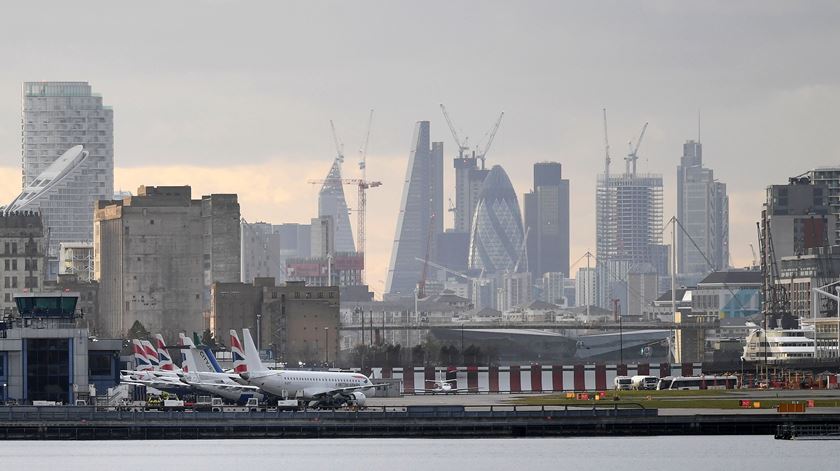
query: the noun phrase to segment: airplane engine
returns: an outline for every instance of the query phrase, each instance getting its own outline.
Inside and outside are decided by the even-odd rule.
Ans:
[[[351,402],[357,406],[359,407],[363,407],[365,406],[366,398],[365,394],[361,392],[353,392]]]

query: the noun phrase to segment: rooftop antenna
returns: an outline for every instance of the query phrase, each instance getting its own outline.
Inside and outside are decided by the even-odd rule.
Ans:
[[[698,109],[697,120],[697,142],[700,143],[701,129],[701,114],[700,109]]]

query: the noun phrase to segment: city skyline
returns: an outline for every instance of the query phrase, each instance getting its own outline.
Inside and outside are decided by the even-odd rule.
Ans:
[[[11,58],[0,84],[0,177],[20,182],[20,84],[33,78],[88,81],[115,110],[115,188],[132,190],[140,185],[190,184],[198,194],[239,193],[243,216],[249,221],[306,222],[317,213],[317,190],[305,180],[321,178],[334,156],[328,121],[334,118],[348,136],[362,136],[365,109],[376,108],[368,164],[368,177],[384,183],[368,196],[369,283],[381,294],[394,232],[412,122],[432,120],[433,140],[443,141],[445,163],[457,153],[437,106],[446,102],[458,129],[477,143],[500,108],[507,114],[488,158],[488,167],[500,163],[508,172],[518,195],[530,191],[531,164],[541,161],[559,161],[571,183],[571,261],[594,248],[594,186],[603,148],[600,108],[610,108],[610,141],[617,161],[643,121],[652,123],[640,154],[640,171],[664,174],[664,219],[675,213],[675,171],[684,141],[697,138],[697,108],[701,109],[705,165],[729,185],[732,265],[747,265],[765,187],[806,171],[835,163],[840,150],[832,138],[831,111],[840,101],[837,65],[825,60],[837,39],[838,8],[828,3],[810,7],[762,3],[762,12],[743,7],[645,5],[639,9],[618,4],[605,18],[605,31],[586,31],[573,23],[603,14],[604,6],[570,8],[537,2],[527,12],[495,3],[475,12],[463,6],[440,5],[437,39],[401,39],[391,46],[377,44],[377,35],[364,30],[342,44],[316,38],[323,28],[336,28],[341,22],[373,16],[360,24],[411,15],[432,18],[417,6],[333,6],[341,11],[307,34],[292,25],[323,12],[318,5],[289,11],[279,38],[261,42],[257,27],[242,40],[227,32],[213,55],[190,49],[212,35],[202,28],[192,39],[178,36],[180,21],[192,14],[187,7],[173,6],[170,18],[148,18],[160,40],[145,42],[140,50],[119,31],[119,21],[66,38],[48,30],[53,23],[35,24],[29,6],[11,7],[6,18],[20,18],[19,24],[3,23],[1,48]],[[200,17],[211,28],[242,17],[223,2],[206,2]],[[474,41],[459,41],[460,26],[456,19],[468,10],[491,27]],[[464,57],[487,57],[472,63],[481,83],[444,72]],[[262,65],[256,58],[277,47],[298,71],[290,77],[279,75],[281,59]],[[324,74],[326,65],[309,57],[326,54],[339,71],[355,71],[357,62],[388,64],[354,74]],[[430,57],[440,57],[441,74],[419,81],[409,77]],[[604,73],[605,63],[617,71],[632,59],[641,59],[646,66],[632,76]],[[299,34],[313,42],[300,50],[282,45],[283,38]],[[115,55],[115,47],[127,48],[125,57],[110,65],[93,59]],[[445,201],[452,196],[453,170],[445,164]],[[708,40],[690,47],[680,36],[702,32]],[[344,177],[355,178],[355,154],[349,151]],[[11,185],[0,192],[3,202],[9,202],[21,189]],[[62,20],[79,19],[83,27],[90,21],[69,10]],[[23,27],[44,33],[40,41],[21,33]],[[419,26],[399,20],[394,24],[419,33]],[[39,54],[55,41],[63,44],[55,52]],[[810,28],[786,27],[792,17]],[[80,76],[76,63],[92,63]],[[240,54],[246,44],[266,44]],[[219,59],[228,59],[228,69],[217,69]],[[113,41],[99,41],[102,33],[111,34]],[[538,25],[522,36],[526,24]],[[447,213],[444,228],[453,225]],[[511,74],[494,73],[507,67]],[[357,143],[347,138],[348,150]],[[406,93],[408,83],[417,93]]]

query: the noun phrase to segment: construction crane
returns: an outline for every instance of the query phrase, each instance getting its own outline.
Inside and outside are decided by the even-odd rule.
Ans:
[[[603,108],[603,123],[604,131],[605,153],[605,168],[604,173],[605,177],[609,177],[609,168],[611,163],[610,152],[610,148],[608,140],[607,116],[607,112],[606,108]]]
[[[418,284],[418,290],[417,297],[418,299],[425,298],[425,289],[428,270],[428,266],[431,250],[431,241],[434,231],[434,223],[435,215],[432,213],[429,220],[429,226],[427,236],[425,257],[421,274],[421,277]]]
[[[757,257],[755,249],[753,244],[751,243],[749,244],[752,254],[752,265],[753,267],[757,267],[759,266]]]
[[[363,178],[357,179],[338,179],[342,184],[355,185],[357,188],[357,233],[358,251],[364,254],[366,250],[366,193],[369,189],[378,187],[383,184],[379,181],[368,181],[366,178],[366,158],[369,142],[373,115],[373,111],[371,108],[369,117],[367,130],[362,144],[359,150],[360,157],[359,166]],[[330,119],[330,124],[337,154],[336,159],[339,163],[343,163],[344,159],[344,144],[338,136],[333,121]],[[323,184],[329,181],[335,181],[332,179],[320,179],[316,180],[309,180],[308,183],[313,184]],[[364,271],[361,278],[364,283]]]
[[[635,147],[632,146],[632,142],[628,143],[630,148],[632,149],[625,158],[626,162],[626,173],[632,175],[636,175],[636,170],[638,157],[637,153],[644,137],[646,130],[648,126],[648,121],[643,126],[642,130],[636,143]],[[632,167],[632,174],[631,171],[631,165]]]
[[[363,221],[366,208],[366,190],[378,187],[383,184],[379,181],[367,181],[360,179],[343,179],[312,179],[307,182],[311,184],[323,184],[329,182],[339,181],[343,184],[357,186],[358,192],[357,198],[358,204],[356,209],[358,221]],[[359,243],[359,251],[364,253],[365,249],[365,230],[364,223],[357,224],[357,239]]]
[[[486,155],[489,150],[491,146],[495,136],[500,126],[502,119],[504,115],[504,112],[501,112],[497,120],[492,128],[488,132],[489,136],[486,143],[483,147],[477,145],[476,148],[475,158],[480,159],[481,163],[481,168],[484,169],[485,167],[485,161]]]
[[[465,152],[470,150],[468,144],[467,146],[468,139],[463,141],[459,137],[455,127],[444,105],[440,103],[440,107],[447,123],[449,127],[454,140],[458,146],[459,151],[458,152],[459,158],[465,158]]]
[[[340,163],[344,163],[344,146],[343,142],[339,138],[336,129],[332,120],[330,120],[330,123],[332,134],[336,148],[337,153],[336,160]]]
[[[374,110],[372,108],[370,111],[367,129],[364,140],[359,150],[360,158],[359,163],[359,167],[361,174],[361,179],[357,184],[358,188],[357,237],[359,252],[366,253],[366,193],[368,189],[381,186],[381,182],[368,182],[366,175],[366,159],[368,148],[372,124]],[[364,275],[361,280],[364,282]]]

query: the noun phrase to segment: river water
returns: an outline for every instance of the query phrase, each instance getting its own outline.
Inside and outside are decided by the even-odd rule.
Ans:
[[[171,471],[176,470],[276,471],[295,470],[315,471],[339,469],[373,471],[428,470],[499,470],[516,471],[547,470],[562,471],[635,469],[689,471],[838,469],[838,441],[778,441],[768,436],[674,437],[474,439],[351,439],[139,441],[73,442],[0,442],[0,470],[96,471],[115,470]]]

